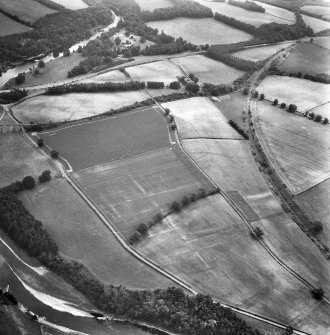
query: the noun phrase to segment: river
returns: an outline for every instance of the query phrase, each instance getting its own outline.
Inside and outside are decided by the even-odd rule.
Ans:
[[[29,72],[31,67],[33,67],[33,64],[39,62],[39,60],[35,61],[32,61],[28,63],[23,64],[7,70],[7,72],[2,73],[2,76],[0,78],[0,87],[2,87],[6,82],[12,78],[16,77],[19,73],[28,72]],[[81,41],[70,47],[70,52],[72,52],[77,51],[79,46],[85,47],[84,46],[90,41],[95,39],[100,36],[103,32],[107,32],[108,31],[112,28],[116,27],[120,19],[114,12],[113,13],[112,11],[114,20],[112,24],[103,29],[99,32],[98,32],[93,35],[88,39]],[[41,59],[46,63],[53,60],[54,60],[53,54],[52,53]],[[60,53],[58,58],[63,57],[63,53]]]

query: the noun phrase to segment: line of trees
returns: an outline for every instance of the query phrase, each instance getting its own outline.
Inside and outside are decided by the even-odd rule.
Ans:
[[[250,11],[260,12],[264,13],[265,11],[265,10],[262,6],[255,3],[251,1],[245,0],[247,1],[243,1],[229,0],[229,4],[243,8]]]
[[[249,139],[249,137],[247,133],[241,128],[239,126],[237,123],[231,120],[228,122],[232,127],[233,128],[246,139]]]
[[[27,91],[24,89],[19,89],[15,88],[13,89],[12,89],[8,92],[0,92],[0,104],[7,104],[15,102],[21,99],[26,96],[27,96]]]
[[[165,87],[164,82],[158,82],[152,81],[148,81],[147,83],[147,87],[150,89],[163,89]]]

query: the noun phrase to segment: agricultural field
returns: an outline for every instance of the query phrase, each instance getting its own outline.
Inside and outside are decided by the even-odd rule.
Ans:
[[[45,140],[45,143],[53,149],[57,150],[62,157],[68,160],[74,170],[82,169],[120,159],[140,154],[152,150],[169,146],[169,140],[166,122],[154,107],[143,107],[135,111],[106,118],[71,125],[47,132],[40,133],[39,136]],[[83,144],[83,150],[80,148]]]
[[[139,91],[124,91],[126,92],[96,93],[73,93],[62,95],[50,96],[42,95],[29,99],[28,99],[12,108],[15,117],[23,123],[44,123],[70,121],[77,120],[104,113],[110,110],[133,104],[146,99],[145,94]]]
[[[309,74],[313,75],[317,74],[322,73],[330,74],[330,54],[328,50],[320,46],[313,43],[299,43],[290,53],[288,57],[282,62],[278,68],[282,71],[290,73],[296,73],[300,72],[304,75],[305,74]]]
[[[185,40],[197,45],[214,44],[220,44],[233,43],[245,41],[252,39],[253,36],[243,31],[229,26],[217,21],[212,18],[201,18],[197,19],[189,18],[176,18],[171,20],[155,21],[148,22],[147,25],[162,32],[162,30],[167,34],[177,38],[181,37]]]
[[[302,6],[300,9],[311,13],[314,14],[322,16],[329,16],[330,14],[330,7],[321,6],[313,5],[305,5],[307,6]]]
[[[88,169],[83,169],[73,173],[73,177],[82,188],[123,236],[128,240],[139,224],[143,222],[147,222],[160,212],[167,212],[171,203],[175,200],[179,200],[183,197],[197,191],[202,187],[206,189],[211,187],[198,170],[192,167],[171,148],[164,148],[126,159],[95,166]]]
[[[313,43],[321,46],[322,47],[327,48],[325,49],[330,49],[330,37],[315,37]]]
[[[0,0],[0,8],[9,14],[17,16],[18,18],[27,22],[33,23],[39,19],[39,18],[43,17],[48,14],[56,13],[57,11],[47,7],[36,1],[32,0]]]
[[[200,97],[191,98],[162,104],[163,108],[169,108],[172,116],[173,116],[177,126],[179,134],[181,139],[194,138],[220,138],[243,139],[241,135],[228,124],[227,120],[218,109],[208,98]]]
[[[306,327],[303,319],[311,315],[315,318],[315,310],[321,311],[321,318],[327,318],[322,310],[322,304],[315,303],[304,286],[282,268],[265,251],[261,245],[251,238],[249,230],[235,211],[221,195],[216,195],[192,204],[178,214],[172,214],[149,231],[149,236],[137,244],[138,251],[201,292],[207,294],[222,302],[234,305],[293,326],[299,322],[301,328],[305,330],[310,329],[316,334],[315,330],[319,327],[318,335],[323,333],[326,328],[319,325],[319,321],[314,320]]]
[[[140,8],[144,11],[152,11],[155,9],[159,8],[163,8],[172,7],[174,4],[169,0],[137,0],[136,2],[139,4]]]
[[[129,78],[122,72],[118,70],[112,70],[114,71],[109,71],[101,74],[97,74],[89,77],[85,79],[81,80],[81,82],[94,82],[98,83],[113,82],[124,82],[129,81]]]
[[[33,29],[16,21],[10,18],[6,15],[0,12],[0,20],[1,24],[0,37],[14,34],[18,33],[22,33],[26,31],[32,30]]]
[[[278,174],[294,195],[300,193],[330,177],[330,127],[310,120],[304,117],[289,113],[282,109],[273,106],[269,103],[257,102],[257,132],[267,156],[276,170]]]
[[[187,73],[194,73],[198,77],[200,81],[205,83],[220,84],[227,84],[231,83],[238,78],[242,76],[244,72],[233,68],[228,66],[223,63],[201,55],[194,55],[190,56],[177,58],[172,59],[172,61],[180,66]]]
[[[260,85],[257,89],[260,93],[264,93],[266,98],[267,99],[272,101],[277,98],[279,103],[296,104],[300,112],[304,112],[323,104],[329,102],[330,90],[329,85],[310,81],[308,80],[291,77],[279,76],[268,76]],[[330,112],[329,108],[324,108],[322,116],[330,118]],[[285,90],[282,88],[285,87]]]
[[[252,12],[244,9],[224,2],[220,2],[203,0],[195,0],[205,6],[211,8],[214,13],[217,12],[224,15],[234,18],[238,20],[258,27],[265,23],[276,22],[282,24],[290,24],[295,22],[295,16],[293,12],[273,6],[259,3],[266,9],[266,13]]]
[[[248,60],[255,61],[261,61],[266,59],[273,55],[284,48],[286,48],[289,46],[293,44],[293,42],[284,42],[286,43],[281,43],[273,45],[260,47],[251,48],[247,48],[241,51],[231,54],[234,55],[234,56]]]
[[[61,5],[62,5],[67,8],[73,10],[77,10],[85,8],[89,7],[88,6],[83,0],[69,0],[71,1],[65,0],[51,0],[53,1]]]
[[[177,80],[177,77],[183,76],[183,74],[178,66],[177,66],[171,62],[167,61],[157,61],[159,62],[154,62],[140,65],[132,67],[127,67],[126,70],[132,79],[142,81],[155,81],[164,82],[165,85],[167,85],[171,82]]]
[[[320,237],[323,242],[327,245],[330,245],[330,209],[329,205],[330,201],[330,179],[327,180],[317,185],[302,193],[295,197],[296,202],[301,206],[310,218],[310,219],[314,221],[318,221],[322,222],[323,226],[323,231]]]
[[[302,15],[302,17],[305,23],[313,29],[314,33],[317,33],[324,30],[329,29],[330,29],[330,23],[313,17],[305,15]]]

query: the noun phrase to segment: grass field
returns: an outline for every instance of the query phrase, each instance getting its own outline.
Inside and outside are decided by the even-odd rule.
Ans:
[[[12,14],[10,15],[15,15],[19,18],[25,21],[33,23],[40,18],[48,14],[55,13],[58,11],[49,8],[36,1],[32,0],[0,0],[0,9],[2,9],[6,12]]]
[[[147,25],[162,32],[162,30],[167,34],[177,38],[181,37],[185,40],[197,45],[234,43],[249,40],[253,36],[241,30],[236,29],[222,23],[218,22],[211,18],[201,18],[197,19],[189,18],[177,18],[172,20],[160,21],[156,21],[148,22]]]
[[[152,11],[155,9],[159,8],[163,8],[172,7],[174,4],[169,0],[137,0],[136,2],[138,3],[142,10],[147,10]]]
[[[180,70],[178,66],[168,61],[160,61],[126,68],[126,70],[129,74],[134,80],[145,81],[145,82],[150,81],[155,81],[164,82],[165,85],[167,85],[171,82],[177,80],[177,77],[183,76],[183,74]]]
[[[1,26],[0,33],[0,37],[18,33],[22,33],[26,31],[32,30],[33,29],[20,23],[16,21],[15,21],[4,14],[2,13],[0,13],[0,18]]]
[[[72,10],[76,10],[86,8],[89,6],[82,0],[69,0],[71,1],[65,0],[51,0],[53,1],[61,5],[62,5],[67,8]]]
[[[313,29],[314,33],[315,33],[328,29],[330,29],[330,23],[313,17],[305,15],[302,15],[302,17],[305,23]]]
[[[184,196],[196,192],[202,187],[209,188],[209,183],[202,177],[200,173],[193,170],[186,162],[181,160],[175,152],[169,148],[164,148],[130,158],[92,167],[93,168],[85,169],[72,173],[77,182],[121,233],[128,239],[141,222],[147,222],[155,215],[161,211],[167,211],[170,204],[175,200],[179,200]]]
[[[291,24],[291,22],[295,22],[295,16],[293,12],[277,7],[259,3],[261,5],[266,9],[265,13],[252,12],[236,6],[234,6],[224,2],[220,2],[203,0],[195,0],[199,3],[212,9],[214,13],[217,12],[236,19],[240,21],[248,23],[258,27],[266,23],[275,22],[283,24]]]
[[[282,43],[274,45],[252,48],[248,48],[244,50],[233,53],[233,55],[238,57],[241,58],[253,61],[261,61],[266,59],[282,49],[287,47],[293,44],[293,42],[288,42],[286,43]]]
[[[314,313],[314,309],[319,308],[321,303],[315,303],[304,286],[280,267],[250,235],[249,231],[240,218],[221,195],[215,195],[191,205],[180,213],[171,215],[149,232],[149,237],[137,245],[138,250],[164,268],[179,277],[202,293],[209,294],[215,299],[246,309],[250,311],[285,323],[294,325],[300,319]],[[314,320],[306,328],[315,330],[319,322]],[[322,317],[325,317],[326,313],[322,313]]]
[[[56,130],[39,134],[52,149],[56,149],[62,157],[68,160],[74,170],[82,169],[120,159],[140,154],[144,152],[169,146],[169,140],[166,122],[158,113],[154,107],[148,108],[141,108],[133,112],[88,122],[60,128]]]
[[[304,75],[305,74],[314,74],[325,73],[330,74],[330,55],[328,50],[320,46],[313,43],[300,43],[295,48],[286,59],[286,60],[279,65],[279,70],[284,71],[290,73],[295,73],[300,72]]]
[[[313,39],[315,40],[314,41],[313,43],[321,46],[327,49],[330,49],[330,37],[317,37]]]
[[[116,109],[120,107],[129,105],[139,101],[145,100],[146,96],[142,92],[136,91],[127,91],[125,92],[97,93],[76,93],[54,96],[46,96],[42,95],[27,100],[13,107],[13,114],[23,123],[28,123],[32,122],[37,123],[42,123],[57,122],[79,120],[79,119],[104,113],[112,109]]]
[[[258,119],[257,130],[258,136],[268,157],[278,174],[289,188],[293,194],[297,194],[330,177],[330,128],[321,124],[307,119],[307,118],[289,113],[268,103],[258,102],[257,107],[257,113]]]
[[[242,139],[242,136],[228,124],[227,120],[216,107],[208,98],[196,97],[162,104],[164,108],[169,108],[175,119],[176,125],[177,125],[180,137],[184,139],[189,138],[201,138],[205,137],[218,138]]]
[[[129,78],[119,70],[113,70],[115,71],[111,71],[104,73],[92,76],[86,79],[82,80],[82,82],[96,82],[100,83],[109,82],[122,82],[129,81]]]
[[[324,16],[330,15],[330,7],[319,6],[315,5],[305,5],[307,6],[302,6],[301,9],[305,11],[310,12],[310,13],[319,15]]]
[[[299,111],[304,112],[329,101],[330,89],[328,85],[307,80],[290,77],[278,76],[270,76],[263,80],[258,89],[259,93],[264,93],[266,98],[270,100],[278,99],[280,103],[284,101],[287,105],[292,103],[297,105]],[[323,117],[330,117],[330,112],[328,108],[328,112],[324,111],[323,113]],[[282,88],[285,87],[285,90]]]
[[[172,61],[182,67],[186,73],[194,73],[198,77],[200,81],[205,83],[220,84],[228,84],[232,82],[236,79],[244,74],[244,72],[233,68],[226,65],[222,63],[204,56],[200,55],[194,55],[192,56],[182,57],[173,59]]]

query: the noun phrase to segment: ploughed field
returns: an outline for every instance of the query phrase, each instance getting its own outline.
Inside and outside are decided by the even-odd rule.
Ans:
[[[0,9],[1,9],[10,14],[16,16],[20,19],[27,22],[33,23],[42,17],[48,14],[56,13],[57,11],[47,7],[37,1],[33,0],[0,0]]]
[[[185,40],[197,45],[235,43],[252,39],[253,36],[243,31],[229,26],[217,21],[212,18],[201,18],[197,19],[191,18],[174,18],[176,19],[169,20],[155,21],[147,22],[147,25],[162,32],[162,30],[167,34],[177,38],[181,37]]]
[[[244,72],[233,68],[225,64],[207,57],[199,55],[186,56],[188,57],[173,58],[172,61],[178,65],[187,73],[194,73],[198,77],[200,81],[204,83],[221,84],[227,84],[231,83],[238,78],[242,76]]]
[[[0,12],[0,18],[1,26],[0,33],[0,37],[18,33],[22,33],[26,31],[32,30],[33,29],[16,21],[12,19],[6,15]]]
[[[56,95],[50,96],[42,95],[26,100],[12,108],[14,116],[24,124],[35,123],[44,123],[55,122],[72,121],[93,116],[107,112],[113,109],[115,109],[135,103],[146,99],[145,93],[138,91],[126,91],[124,92],[90,93],[73,93],[61,95]]]
[[[329,101],[330,91],[329,85],[310,81],[308,80],[291,77],[279,76],[268,76],[259,86],[257,89],[260,93],[264,93],[266,98],[272,101],[278,98],[279,103],[296,104],[300,112],[304,112],[323,104],[325,104],[322,112],[316,108],[314,112],[330,119],[330,112],[329,105],[326,104]]]
[[[279,70],[284,71],[290,73],[296,73],[300,72],[304,75],[305,74],[318,74],[323,73],[330,74],[330,55],[328,50],[316,44],[312,43],[299,43],[295,48],[289,55],[284,62],[280,63]]]
[[[301,115],[293,114],[287,112],[279,107],[275,107],[267,102],[257,102],[257,123],[255,121],[258,137],[268,158],[278,174],[294,195],[300,193],[330,177],[330,127],[311,120]]]
[[[38,134],[44,139],[47,145],[58,151],[60,155],[68,161],[74,170],[78,170],[139,154],[148,151],[169,146],[169,140],[166,122],[154,107],[143,107],[127,113],[106,118],[78,123]]]

